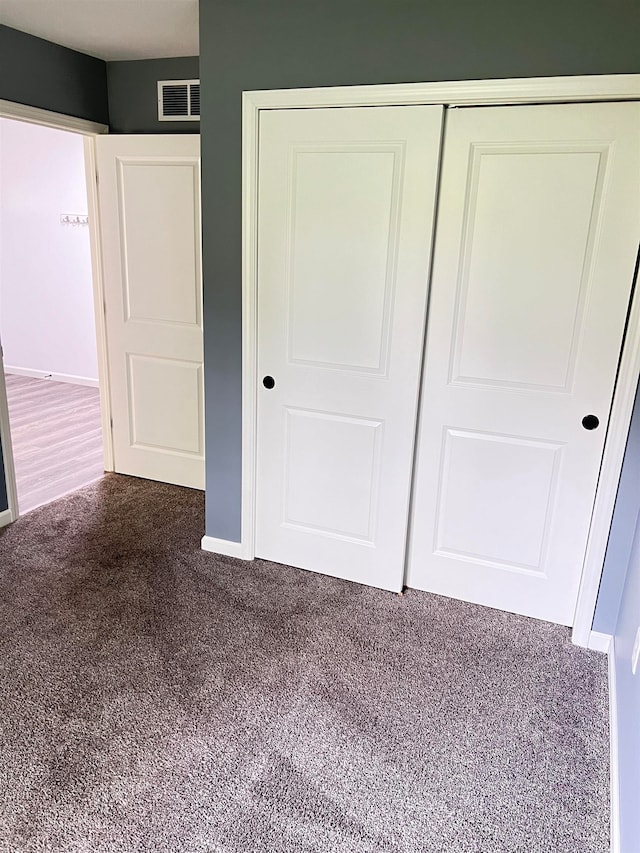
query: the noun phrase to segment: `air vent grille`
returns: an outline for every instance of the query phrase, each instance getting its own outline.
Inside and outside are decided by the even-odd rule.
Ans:
[[[198,121],[200,116],[200,80],[172,80],[170,81],[158,81],[158,121]]]

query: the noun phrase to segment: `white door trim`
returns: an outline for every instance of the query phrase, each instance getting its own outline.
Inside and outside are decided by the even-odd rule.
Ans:
[[[617,697],[615,651],[615,637],[611,637],[607,650],[608,662],[609,724],[610,759],[610,853],[621,853],[620,840],[620,795],[619,772],[619,747]]]
[[[256,93],[244,92],[242,106],[242,286],[242,489],[240,557],[249,561],[255,558],[257,431],[257,309],[258,287],[257,247],[258,225],[258,197],[259,111],[264,108],[253,97]],[[278,92],[258,93],[264,96],[270,94],[276,99]]]
[[[601,652],[607,654],[613,639],[611,634],[601,632],[591,631],[588,642],[588,648],[592,650]]]
[[[106,134],[110,128],[106,125],[75,117],[10,101],[0,99],[0,117],[26,121],[30,123],[87,135]]]
[[[622,75],[485,80],[279,90],[248,91],[243,93],[242,162],[243,221],[242,326],[243,341],[242,394],[242,499],[241,543],[227,543],[239,557],[249,560],[255,558],[255,537],[257,390],[257,283],[258,135],[260,110],[266,109],[427,104],[467,106],[596,101],[640,100],[640,75]],[[633,300],[613,403],[575,616],[572,639],[577,645],[588,645],[626,439],[628,432],[635,389],[640,371],[640,297]]]
[[[353,86],[251,91],[242,93],[244,102],[250,101],[254,109],[289,109],[328,107],[445,104],[453,106],[469,106],[568,102],[637,100],[640,96],[640,74],[621,75],[525,78]]]
[[[640,371],[640,296],[638,292],[638,270],[628,315],[627,327],[624,338],[600,473],[575,613],[572,640],[577,645],[588,647],[615,504]]]
[[[1,453],[4,465],[5,482],[8,502],[8,509],[0,513],[0,528],[15,521],[19,516],[19,510],[16,479],[9,418],[8,402],[4,371],[3,355],[0,348],[0,435]]]
[[[102,274],[101,251],[95,158],[95,136],[108,133],[109,126],[75,117],[0,99],[0,118],[8,118],[84,135],[84,151],[91,252],[93,296],[96,327],[96,335],[105,471],[113,471],[113,455],[107,350]],[[15,521],[19,516],[12,447],[11,443],[6,390],[3,371],[0,383],[0,435],[4,452],[5,472],[11,517],[6,523]]]
[[[108,352],[105,303],[103,275],[100,212],[98,194],[95,135],[84,137],[84,152],[89,222],[93,290],[94,313],[95,319],[100,405],[102,425],[104,470],[110,472],[114,470],[114,460],[110,379],[108,364]]]

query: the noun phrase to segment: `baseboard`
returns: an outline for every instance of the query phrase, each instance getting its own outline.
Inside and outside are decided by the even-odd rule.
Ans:
[[[99,380],[91,378],[60,373],[53,373],[41,370],[17,367],[9,365],[5,365],[5,374],[10,374],[53,381],[99,388]]]
[[[594,631],[592,630],[589,635],[588,646],[589,649],[601,652],[607,654],[610,648],[612,637],[610,634]]]
[[[205,535],[201,541],[201,546],[202,550],[249,561],[252,557],[247,556],[242,543],[235,542],[228,540],[219,539]]]
[[[614,640],[612,637],[608,651],[609,714],[610,758],[610,849],[611,853],[621,853],[620,846],[620,823],[619,790],[618,739],[617,704],[615,665],[615,653]]]
[[[13,516],[10,509],[0,512],[0,528],[4,527],[10,524],[13,520]]]

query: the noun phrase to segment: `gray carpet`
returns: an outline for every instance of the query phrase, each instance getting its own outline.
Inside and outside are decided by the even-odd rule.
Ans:
[[[0,850],[87,852],[181,851],[375,853],[438,851],[557,851],[602,853],[608,849],[608,742],[605,656],[572,647],[567,629],[412,591],[402,597],[262,561],[248,564],[198,551],[203,522],[203,495],[188,490],[112,475],[76,494],[34,512],[0,534]]]

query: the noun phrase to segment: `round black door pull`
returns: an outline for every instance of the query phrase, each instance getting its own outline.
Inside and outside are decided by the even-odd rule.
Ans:
[[[596,429],[599,425],[599,420],[597,416],[591,414],[585,416],[582,420],[582,424],[584,428],[588,430],[592,430]]]
[[[274,388],[275,386],[275,381],[273,377],[268,375],[263,378],[263,384],[265,388],[270,390]]]

